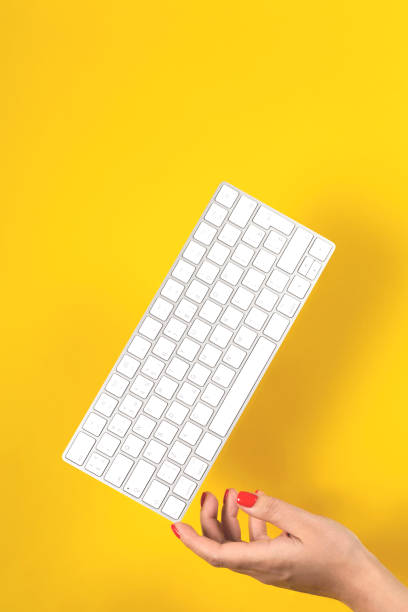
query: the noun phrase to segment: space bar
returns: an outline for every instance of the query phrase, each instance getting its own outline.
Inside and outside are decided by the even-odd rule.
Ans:
[[[268,362],[275,348],[275,344],[261,337],[246,362],[209,427],[210,430],[221,436],[225,436],[248,397],[264,368]]]

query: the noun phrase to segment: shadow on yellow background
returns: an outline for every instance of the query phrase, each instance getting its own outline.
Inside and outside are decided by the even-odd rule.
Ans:
[[[1,215],[2,307],[2,507],[1,608],[8,612],[111,612],[141,609],[174,612],[262,609],[296,612],[341,611],[341,603],[263,586],[245,577],[210,568],[183,548],[169,530],[170,523],[61,462],[62,451],[219,182],[228,181],[336,242],[337,250],[204,484],[221,497],[226,487],[260,489],[349,525],[399,578],[408,583],[407,544],[407,455],[408,419],[406,407],[407,287],[407,164],[406,7],[404,3],[342,2],[241,2],[207,3],[71,2],[67,6],[43,0],[3,6],[0,24],[2,82]],[[185,518],[198,528],[199,494]]]

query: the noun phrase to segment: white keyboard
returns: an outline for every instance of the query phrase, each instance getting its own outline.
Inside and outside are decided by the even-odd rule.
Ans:
[[[301,308],[334,250],[334,244],[228,184],[222,182],[206,209],[66,449],[64,459],[79,469],[171,520],[182,518]]]

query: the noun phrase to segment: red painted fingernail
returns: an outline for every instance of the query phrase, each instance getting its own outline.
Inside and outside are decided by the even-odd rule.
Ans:
[[[258,489],[257,489],[255,490],[255,494],[257,494],[261,491]]]
[[[256,502],[258,498],[258,496],[252,493],[244,491],[240,491],[237,497],[237,503],[245,507],[252,507]]]
[[[173,525],[172,523],[171,528],[173,532],[176,536],[176,537],[180,539],[180,535],[174,523]]]
[[[204,503],[205,499],[207,495],[207,494],[208,493],[204,492],[203,491],[200,502],[201,506],[202,507]]]
[[[228,487],[225,491],[223,499],[223,502],[224,504],[228,496],[229,491]]]

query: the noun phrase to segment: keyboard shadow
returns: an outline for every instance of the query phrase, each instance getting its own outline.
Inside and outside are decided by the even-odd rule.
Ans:
[[[282,498],[287,494],[296,503],[335,517],[340,498],[340,490],[336,495],[335,483],[329,493],[313,489],[310,466],[316,459],[319,442],[336,420],[335,398],[350,381],[356,380],[359,366],[370,354],[367,342],[376,326],[392,311],[392,305],[398,298],[395,280],[399,276],[398,263],[391,236],[387,238],[378,226],[370,225],[370,221],[357,215],[348,220],[339,206],[339,215],[331,211],[332,224],[328,224],[323,211],[315,212],[315,220],[309,225],[324,228],[322,232],[336,243],[337,248],[331,260],[256,391],[213,469],[216,484],[239,487],[262,488]],[[338,447],[338,453],[346,458],[347,448]],[[375,275],[370,273],[375,266]]]

